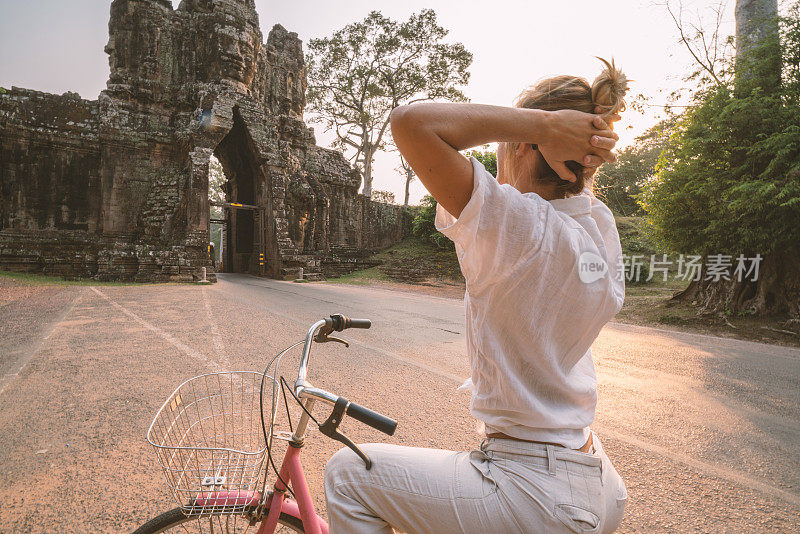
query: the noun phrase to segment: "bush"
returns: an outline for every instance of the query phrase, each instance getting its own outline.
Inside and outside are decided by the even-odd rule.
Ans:
[[[651,283],[647,280],[650,274],[649,256],[648,258],[637,258],[638,269],[638,277],[636,272],[632,272],[633,268],[632,262],[630,258],[624,263],[625,273],[625,281],[626,285],[646,285]]]
[[[628,255],[639,254],[645,255],[656,254],[660,251],[658,248],[651,240],[648,236],[646,229],[646,220],[641,217],[616,217],[616,223],[619,235],[623,253]]]
[[[425,195],[421,201],[421,208],[413,221],[413,235],[422,239],[432,244],[440,249],[454,249],[454,243],[435,228],[435,217],[437,206],[436,200],[430,195]]]
[[[395,197],[394,193],[390,191],[380,190],[373,190],[371,193],[371,200],[378,202],[389,204],[395,204]]]

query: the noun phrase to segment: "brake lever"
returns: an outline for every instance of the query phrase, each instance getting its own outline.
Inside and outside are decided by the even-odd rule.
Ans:
[[[328,339],[328,335],[334,330],[330,327],[322,327],[313,338],[315,342],[320,343],[325,343]]]
[[[338,342],[343,344],[347,347],[349,347],[349,343],[342,339],[327,335],[328,334],[321,331],[313,338],[316,343],[323,343],[331,341]]]
[[[340,396],[334,405],[333,411],[326,421],[318,426],[321,433],[332,439],[342,443],[352,450],[365,462],[367,471],[371,469],[372,463],[369,457],[356,445],[346,436],[337,430],[339,425],[343,421],[343,416],[348,405],[349,401]]]
[[[349,343],[346,341],[342,339],[330,336],[326,336],[326,341],[333,341],[341,343],[347,347],[349,347]]]

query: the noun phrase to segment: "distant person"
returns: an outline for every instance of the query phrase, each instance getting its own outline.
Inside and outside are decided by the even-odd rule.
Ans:
[[[332,534],[392,533],[393,529],[410,533],[508,533],[613,532],[621,522],[627,496],[625,485],[607,456],[596,433],[591,429],[597,400],[596,375],[590,347],[603,326],[621,309],[624,298],[620,241],[611,211],[592,194],[593,176],[602,163],[615,160],[613,122],[620,119],[629,80],[613,65],[603,60],[605,68],[591,85],[583,78],[568,76],[551,77],[522,92],[514,108],[471,104],[433,103],[402,106],[391,112],[392,131],[397,147],[438,203],[435,225],[453,241],[466,284],[466,339],[472,374],[465,386],[473,388],[470,408],[485,436],[478,449],[462,452],[381,444],[361,446],[374,462],[370,471],[349,448],[337,452],[326,466],[325,489]],[[496,180],[476,159],[467,160],[459,151],[497,141],[498,176]]]
[[[215,246],[213,242],[210,242],[208,247],[209,257],[212,265],[216,270],[216,261]]]

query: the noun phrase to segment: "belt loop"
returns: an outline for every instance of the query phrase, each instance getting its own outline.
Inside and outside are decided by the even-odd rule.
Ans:
[[[593,454],[597,454],[600,458],[601,462],[599,468],[600,466],[601,480],[601,485],[604,486],[607,475],[607,469],[605,468],[604,451],[600,450],[602,446],[593,430],[590,430],[592,438],[592,444],[591,448]]]
[[[552,476],[556,476],[556,465],[555,448],[553,445],[547,444],[546,447],[547,453],[549,474]]]

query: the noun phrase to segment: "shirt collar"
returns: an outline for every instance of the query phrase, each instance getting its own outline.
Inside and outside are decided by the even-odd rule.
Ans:
[[[591,200],[589,196],[584,193],[561,199],[556,199],[550,200],[551,205],[558,211],[562,212],[572,217],[589,214],[591,213]]]

